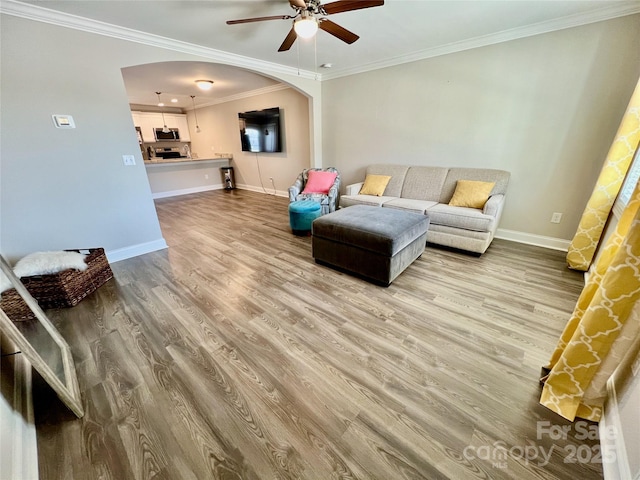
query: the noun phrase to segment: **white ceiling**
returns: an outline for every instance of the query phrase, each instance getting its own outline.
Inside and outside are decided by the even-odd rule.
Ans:
[[[218,103],[225,100],[241,96],[246,92],[253,92],[276,88],[281,84],[276,80],[236,67],[207,62],[163,62],[123,68],[122,73],[130,104],[145,105],[154,105],[158,103],[158,97],[154,92],[162,92],[161,99],[166,106],[173,106],[188,110],[192,108],[194,103],[197,107]],[[201,91],[193,82],[198,79],[212,80],[214,84],[213,88],[208,91]],[[176,103],[171,102],[172,97],[176,99]],[[195,96],[192,103],[191,95]]]
[[[58,12],[109,24],[105,25],[92,22],[101,31],[116,26],[137,31],[123,33],[130,37],[140,37],[139,32],[219,51],[272,63],[292,71],[317,72],[324,79],[532,35],[629,14],[640,12],[640,0],[607,1],[553,0],[524,1],[518,0],[484,1],[386,0],[384,6],[330,15],[331,20],[359,35],[360,39],[350,46],[321,30],[315,40],[297,41],[288,52],[276,52],[291,27],[291,20],[277,20],[228,26],[225,20],[274,15],[288,15],[294,13],[287,0],[126,1],[116,0],[1,0],[0,8],[4,13],[15,14],[29,8],[29,18],[41,16],[62,24],[73,24],[84,20],[66,16],[61,21]],[[197,105],[239,95],[242,91],[270,88],[277,82],[249,71],[206,62],[173,62],[167,64],[132,67],[123,72],[131,103],[156,104],[155,90],[180,98],[178,106],[188,107],[192,104],[189,95],[196,95]],[[193,88],[195,78],[207,78],[215,81],[214,90],[205,95]],[[330,62],[334,67],[329,71],[318,66]]]

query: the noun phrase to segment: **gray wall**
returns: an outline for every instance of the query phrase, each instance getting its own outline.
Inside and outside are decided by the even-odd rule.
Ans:
[[[361,181],[367,165],[377,162],[501,168],[513,173],[500,229],[523,233],[535,242],[537,236],[571,239],[631,94],[640,74],[640,14],[608,21],[527,38],[323,82],[322,86],[324,149],[324,162],[334,164],[341,170],[345,184]],[[565,213],[561,224],[550,224],[552,212]]]
[[[0,156],[0,241],[3,255],[12,261],[32,251],[68,248],[105,247],[112,261],[161,248],[164,244],[139,148],[136,139],[121,71],[123,67],[163,61],[203,61],[203,57],[141,44],[6,15],[1,15],[1,94],[2,98]],[[273,75],[319,97],[320,87],[312,80],[279,74]],[[51,114],[71,114],[78,127],[72,130],[54,129]],[[305,154],[307,163],[320,162],[319,149],[314,144]],[[122,154],[134,154],[137,166],[125,167],[122,161]],[[306,116],[301,122],[310,122]]]
[[[118,61],[113,60],[107,39],[53,26],[2,16],[1,75],[2,96],[1,189],[2,244],[3,254],[12,259],[34,251],[51,249],[101,247],[112,251],[150,244],[159,245],[163,242],[138,145],[132,134],[133,125]],[[73,115],[77,128],[70,130],[54,129],[51,114],[68,114]],[[136,167],[124,167],[122,154],[136,154]]]

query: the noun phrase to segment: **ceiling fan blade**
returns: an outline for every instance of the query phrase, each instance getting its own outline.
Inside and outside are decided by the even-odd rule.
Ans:
[[[285,20],[295,18],[288,15],[277,15],[275,16],[270,16],[250,18],[244,19],[232,20],[226,21],[226,24],[230,25],[247,23],[264,21],[271,20]]]
[[[290,5],[295,8],[301,8],[305,9],[306,8],[306,4],[304,0],[289,0]]]
[[[359,39],[359,36],[350,31],[327,19],[323,19],[319,23],[319,28],[334,36],[348,44],[352,44]]]
[[[321,5],[327,15],[332,14],[361,9],[380,6],[384,5],[384,0],[339,0],[327,4]]]
[[[280,52],[289,50],[295,41],[297,37],[296,33],[293,27],[292,27],[285,39],[278,50]]]

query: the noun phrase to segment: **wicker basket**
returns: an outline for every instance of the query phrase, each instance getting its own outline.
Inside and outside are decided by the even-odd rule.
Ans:
[[[14,287],[0,293],[0,307],[13,322],[32,320],[36,318],[35,315]]]
[[[88,249],[89,253],[85,258],[88,268],[83,272],[71,268],[55,274],[24,277],[20,279],[29,292],[38,302],[42,309],[53,308],[72,307],[113,277],[112,271],[102,248]],[[66,250],[80,252],[86,250]]]

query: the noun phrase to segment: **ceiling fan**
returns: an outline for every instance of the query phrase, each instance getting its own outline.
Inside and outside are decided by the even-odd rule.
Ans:
[[[353,43],[360,37],[326,18],[325,16],[343,12],[385,5],[383,0],[339,0],[323,5],[320,0],[289,0],[289,4],[295,11],[295,15],[277,15],[234,20],[225,22],[229,25],[274,20],[286,20],[293,19],[293,26],[278,50],[280,52],[289,50],[298,36],[305,38],[311,38],[317,32],[318,28],[349,44]]]

